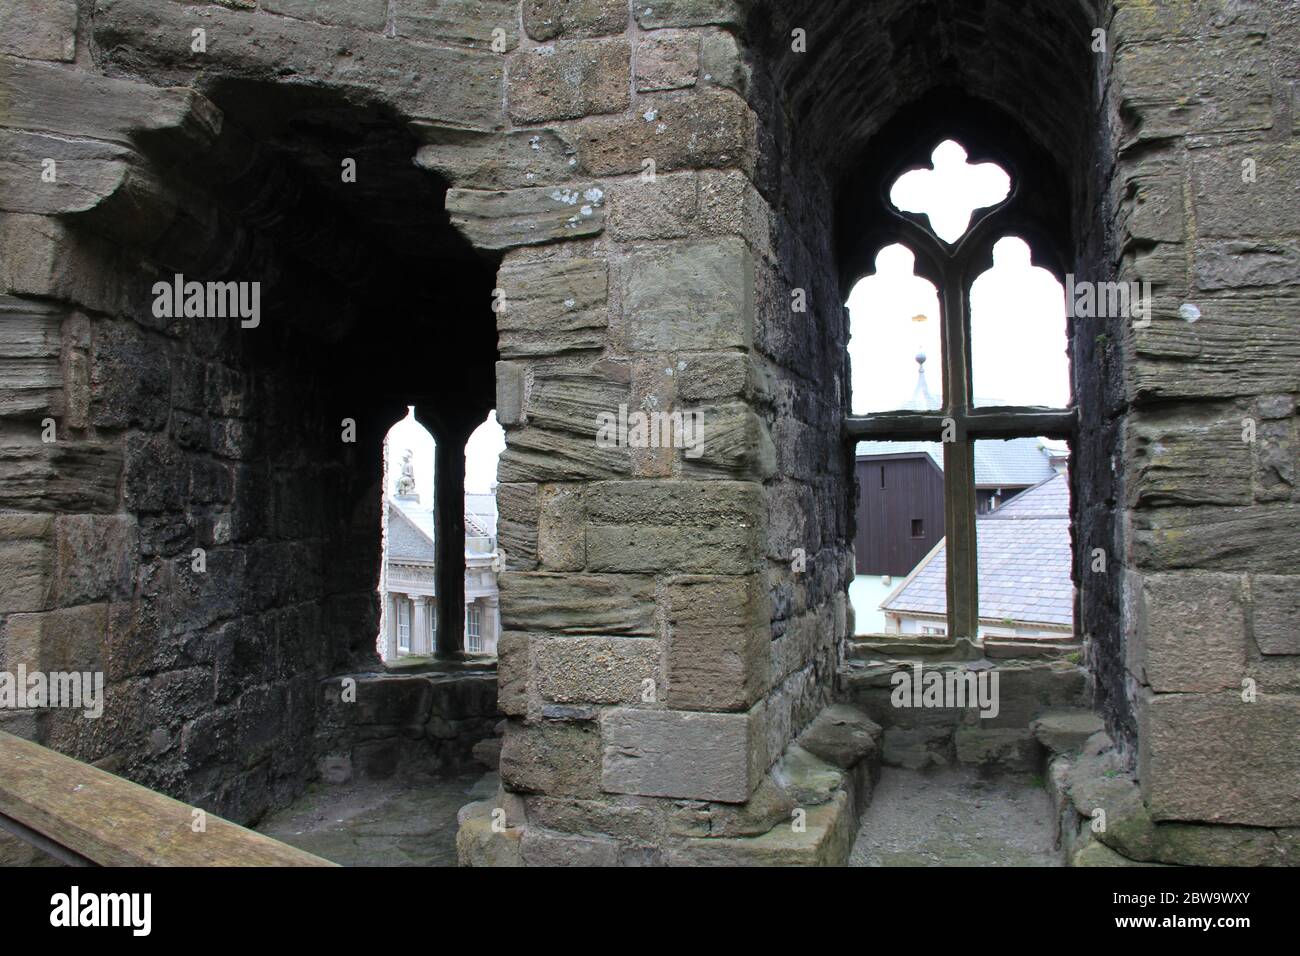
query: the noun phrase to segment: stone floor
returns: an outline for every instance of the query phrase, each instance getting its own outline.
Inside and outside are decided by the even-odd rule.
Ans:
[[[850,858],[850,866],[1062,866],[1062,861],[1053,847],[1054,826],[1050,801],[1040,779],[1030,777],[1002,776],[988,780],[969,768],[926,772],[885,767],[866,813]]]
[[[345,866],[456,866],[457,811],[467,803],[489,797],[497,791],[496,775],[471,774],[407,786],[392,781],[339,784],[315,784],[290,806],[264,819],[255,829],[301,849]]]

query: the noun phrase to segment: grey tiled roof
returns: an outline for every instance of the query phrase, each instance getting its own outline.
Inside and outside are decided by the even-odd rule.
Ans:
[[[432,536],[432,512],[420,512],[415,508],[404,507],[405,502],[389,499],[388,506],[387,544],[390,558],[400,560],[435,561],[436,553]],[[428,515],[428,532],[420,519],[424,514]]]
[[[1024,492],[998,510],[977,519],[979,615],[983,620],[1028,622],[1069,626],[1073,619],[1073,602],[1067,481],[1065,475],[1058,475]],[[904,584],[880,605],[888,611],[941,615],[946,614],[946,542],[941,542]]]
[[[1028,437],[1005,440],[988,439],[975,442],[975,478],[978,487],[1029,487],[1045,480],[1055,473],[1042,439]],[[937,442],[911,441],[900,442],[864,441],[857,444],[856,455],[863,456],[926,452],[943,469],[942,445]]]

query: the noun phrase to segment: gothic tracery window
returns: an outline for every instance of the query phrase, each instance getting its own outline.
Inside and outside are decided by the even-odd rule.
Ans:
[[[938,442],[943,450],[943,526],[946,537],[946,634],[976,641],[980,627],[976,516],[981,506],[975,475],[975,443],[980,440],[1022,438],[1072,439],[1077,415],[1070,403],[1063,317],[1033,316],[1034,321],[1013,321],[996,309],[981,309],[977,329],[981,341],[972,342],[972,293],[997,281],[999,265],[1023,265],[1016,282],[1056,280],[1043,270],[1028,269],[1032,247],[1016,236],[1041,235],[1015,175],[990,162],[968,163],[965,149],[947,139],[932,150],[930,167],[895,168],[871,195],[876,208],[862,211],[885,225],[873,234],[893,240],[878,249],[875,274],[859,284],[894,282],[899,291],[894,316],[875,315],[867,333],[868,347],[853,354],[853,402],[846,426],[848,440]],[[1054,356],[1021,373],[1008,374],[987,358],[1010,343],[1037,337],[1034,354]],[[891,402],[867,391],[892,374],[917,375],[899,356],[913,349],[922,374],[910,401]],[[1018,393],[1019,404],[976,399],[976,383],[984,393]],[[924,375],[927,352],[940,358],[933,394]],[[1002,290],[1001,303],[1014,302],[1022,287]],[[1053,386],[1017,388],[1036,375]],[[975,383],[972,369],[980,370],[981,380]],[[1059,360],[1059,367],[1037,368]]]

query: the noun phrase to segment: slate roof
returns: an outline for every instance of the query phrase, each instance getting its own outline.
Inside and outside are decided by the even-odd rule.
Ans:
[[[421,509],[418,502],[390,497],[388,504],[387,544],[390,558],[397,560],[434,562],[436,557],[433,535],[433,516],[431,510]]]
[[[1049,478],[1055,473],[1050,460],[1051,448],[1040,438],[1026,437],[1007,440],[988,439],[975,442],[975,477],[977,487],[1030,487]],[[943,466],[942,444],[936,442],[914,441],[894,442],[884,441],[864,441],[857,444],[857,457],[926,452],[942,470]]]
[[[418,500],[393,495],[388,501],[388,545],[390,558],[399,560],[434,561],[436,553],[434,545],[434,516],[431,508],[422,507]],[[497,511],[495,496],[491,494],[465,494],[465,537],[496,538]]]
[[[992,513],[976,518],[980,619],[1071,626],[1073,618],[1068,487],[1066,475],[1060,473],[1027,490]],[[946,614],[946,541],[942,541],[880,606],[887,611],[939,615]]]

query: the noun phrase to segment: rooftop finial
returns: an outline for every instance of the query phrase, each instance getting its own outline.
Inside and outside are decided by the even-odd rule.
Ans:
[[[919,349],[914,358],[918,365],[918,375],[916,387],[910,400],[904,407],[911,410],[931,411],[939,407],[940,402],[931,395],[927,385],[924,367],[927,357],[923,349]]]

